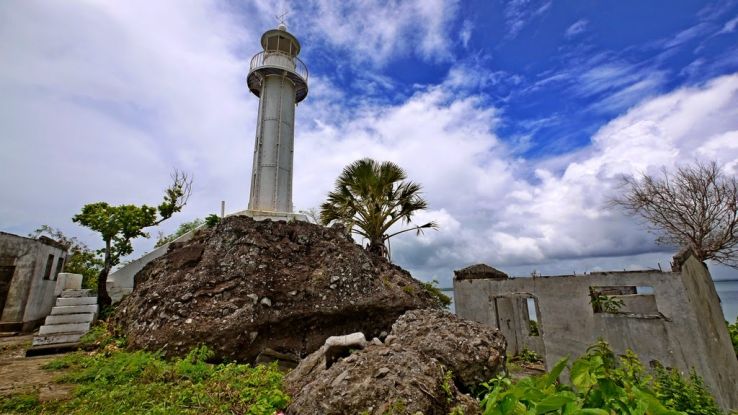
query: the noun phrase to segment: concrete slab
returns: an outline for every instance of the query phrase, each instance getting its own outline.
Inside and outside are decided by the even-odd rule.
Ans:
[[[92,290],[86,289],[81,289],[79,290],[66,290],[62,291],[61,296],[63,298],[85,297],[89,297],[91,293],[89,292]]]
[[[86,323],[79,323],[59,324],[45,325],[40,327],[38,335],[43,335],[61,333],[86,333],[90,327],[90,322]]]
[[[94,319],[94,313],[77,313],[75,314],[51,315],[46,317],[45,324],[48,325],[58,324],[81,323],[91,323]]]
[[[77,343],[82,336],[82,334],[78,333],[60,333],[58,334],[54,334],[39,336],[34,337],[32,344],[32,346],[48,345],[52,344],[73,343]]]
[[[96,313],[99,307],[95,304],[93,305],[69,306],[57,306],[52,309],[51,315],[73,314],[82,313]]]
[[[56,302],[56,306],[76,306],[97,304],[97,297],[74,297],[72,298],[58,298]]]

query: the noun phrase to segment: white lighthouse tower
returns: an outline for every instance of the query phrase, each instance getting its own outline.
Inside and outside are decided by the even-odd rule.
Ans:
[[[262,35],[261,40],[263,51],[255,55],[251,61],[247,81],[250,91],[259,98],[259,105],[248,211],[244,213],[257,219],[264,218],[286,219],[303,217],[292,212],[292,193],[295,105],[306,98],[308,91],[308,74],[307,67],[297,56],[300,51],[300,44],[295,36],[287,32],[285,24],[281,22],[277,29],[269,30]]]

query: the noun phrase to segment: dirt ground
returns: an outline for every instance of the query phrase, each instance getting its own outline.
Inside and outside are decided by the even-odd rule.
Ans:
[[[25,358],[25,350],[30,347],[33,335],[12,335],[0,334],[0,396],[5,396],[38,392],[40,401],[63,399],[70,394],[72,386],[54,383],[54,378],[61,374],[61,371],[49,371],[41,369],[43,365],[61,356],[62,355],[41,356]]]

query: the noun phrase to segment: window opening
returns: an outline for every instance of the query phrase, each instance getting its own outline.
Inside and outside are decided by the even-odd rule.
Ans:
[[[47,280],[50,279],[53,263],[54,259],[54,255],[50,253],[47,260],[46,267],[43,279]]]
[[[534,297],[526,298],[526,303],[528,315],[528,336],[540,336],[540,327],[537,310],[537,301]]]
[[[594,313],[616,314],[627,315],[657,315],[658,311],[653,287],[649,286],[589,286],[590,300]]]

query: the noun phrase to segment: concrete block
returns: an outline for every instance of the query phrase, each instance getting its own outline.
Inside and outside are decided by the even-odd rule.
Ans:
[[[81,289],[79,290],[63,290],[61,293],[61,297],[64,298],[85,297],[89,297],[90,295],[90,291],[92,290],[86,289]]]
[[[81,323],[91,323],[94,319],[94,313],[79,313],[76,314],[50,315],[46,317],[45,322],[46,325],[58,324]]]
[[[59,324],[46,325],[42,326],[39,330],[39,335],[45,335],[61,333],[85,333],[89,330],[90,326],[89,322],[85,323],[81,323]]]
[[[86,305],[97,304],[97,297],[77,297],[69,298],[59,297],[56,302],[56,306],[75,306]]]
[[[69,289],[77,290],[81,289],[81,286],[83,277],[81,274],[65,273],[59,273],[57,279],[57,285],[61,285],[62,291]]]
[[[57,306],[52,309],[51,315],[73,314],[82,313],[97,313],[98,307],[95,303],[94,305],[67,306]]]
[[[82,335],[81,333],[68,333],[64,334],[55,334],[47,335],[35,336],[32,342],[32,346],[47,345],[51,344],[70,343],[78,342]]]

